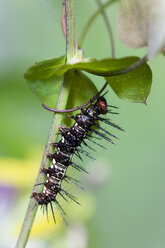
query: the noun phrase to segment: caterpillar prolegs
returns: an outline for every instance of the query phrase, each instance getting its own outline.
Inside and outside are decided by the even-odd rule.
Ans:
[[[61,136],[60,140],[56,143],[52,144],[56,147],[56,151],[53,154],[49,155],[50,161],[51,159],[51,164],[49,168],[43,168],[42,171],[46,176],[46,180],[44,184],[44,188],[41,193],[33,192],[32,197],[36,200],[36,204],[40,205],[45,208],[47,213],[48,204],[50,204],[51,210],[55,222],[55,217],[53,209],[53,202],[57,208],[60,212],[66,224],[67,224],[65,217],[64,218],[65,213],[57,200],[57,195],[60,195],[63,199],[67,200],[67,198],[72,199],[75,203],[79,204],[76,198],[71,194],[65,191],[62,187],[62,181],[65,180],[69,181],[79,186],[78,181],[74,179],[67,175],[67,170],[69,166],[71,166],[80,171],[87,172],[84,168],[74,163],[72,160],[73,155],[77,155],[81,159],[80,153],[81,153],[93,159],[88,153],[82,149],[81,145],[88,147],[87,140],[103,148],[105,147],[94,140],[93,141],[92,133],[103,139],[113,144],[112,138],[118,138],[110,132],[102,128],[98,123],[98,121],[106,124],[123,131],[123,129],[106,118],[102,117],[108,114],[118,114],[112,110],[117,107],[107,104],[106,100],[103,95],[100,95],[106,86],[105,84],[101,91],[86,104],[80,107],[80,113],[73,115],[68,115],[74,120],[74,124],[69,128],[63,127],[61,126],[59,129]],[[55,112],[57,111],[44,107],[50,110]],[[72,109],[73,111],[78,109]],[[70,112],[66,110],[65,112]]]

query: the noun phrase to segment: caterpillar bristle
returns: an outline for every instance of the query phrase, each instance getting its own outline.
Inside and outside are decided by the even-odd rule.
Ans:
[[[35,201],[34,207],[33,205],[32,212],[34,209],[37,205],[38,205]],[[34,196],[29,197],[32,198]]]
[[[105,118],[103,118],[99,115],[106,115],[107,113],[114,114],[118,114],[118,113],[107,109],[109,108],[119,109],[112,105],[108,105],[104,97],[106,93],[101,96],[100,95],[105,88],[107,84],[107,82],[100,92],[94,97],[85,104],[81,106],[74,109],[66,110],[54,110],[56,112],[67,113],[79,109],[79,113],[75,115],[66,115],[66,117],[73,119],[74,123],[71,127],[59,126],[59,132],[55,135],[60,135],[60,138],[58,142],[50,143],[50,145],[54,148],[54,152],[52,154],[47,151],[46,156],[50,159],[51,163],[47,169],[42,165],[41,171],[46,177],[45,182],[35,184],[35,186],[44,185],[43,191],[39,193],[33,191],[32,196],[35,200],[35,204],[33,208],[40,205],[44,215],[46,211],[47,218],[49,223],[48,206],[49,204],[50,206],[54,222],[56,224],[56,217],[53,208],[55,204],[62,217],[67,226],[68,224],[65,217],[65,212],[57,200],[60,195],[67,203],[69,198],[77,204],[80,205],[75,196],[69,193],[62,188],[62,183],[64,179],[68,183],[72,183],[78,187],[84,189],[81,185],[79,181],[74,178],[70,177],[67,173],[68,167],[72,167],[78,171],[88,173],[86,169],[72,161],[73,155],[76,155],[82,162],[82,158],[80,154],[87,156],[90,160],[95,160],[95,157],[92,157],[87,151],[82,148],[82,144],[83,145],[91,150],[96,151],[84,140],[87,140],[100,147],[104,149],[108,149],[101,144],[100,143],[102,139],[103,139],[112,144],[114,144],[113,140],[108,137],[111,136],[112,138],[119,139],[115,135],[101,127],[101,126],[97,124],[98,121],[102,122],[121,131],[125,131],[122,128]],[[53,111],[51,108],[43,106],[47,109]],[[99,131],[95,129],[98,127]],[[103,132],[98,132],[101,130]]]
[[[78,149],[77,151],[76,149],[75,154],[82,162],[83,160],[80,155]]]
[[[82,141],[83,145],[84,145],[93,151],[96,152],[96,150],[91,147],[84,141]]]
[[[41,209],[43,212],[43,216],[44,214],[44,205],[41,205]]]
[[[80,171],[82,171],[88,174],[88,171],[86,170],[82,167],[78,165],[73,162],[71,164],[72,167]]]
[[[79,205],[82,205],[75,199],[76,198],[64,190],[62,188],[61,190],[66,196]]]
[[[47,221],[49,222],[48,209],[48,205],[46,203],[45,207],[46,209]]]
[[[98,120],[103,122],[115,128],[116,128],[121,131],[124,131],[121,127],[111,122],[107,119],[99,117],[98,116]]]
[[[59,192],[60,196],[67,202],[69,201],[60,193],[62,192]]]
[[[51,209],[54,222],[55,224],[56,222],[56,221],[53,209],[52,202],[50,202]]]
[[[58,204],[59,208],[60,208],[62,213],[66,216],[66,213],[62,207],[57,200],[57,198],[54,202]]]
[[[44,183],[38,183],[33,186],[38,186],[46,184]]]
[[[103,128],[96,124],[95,125],[96,127],[104,132],[109,135],[113,137],[114,137],[114,138],[119,140],[120,139],[111,133],[107,131]]]
[[[87,139],[88,137],[92,139],[96,139],[100,141],[103,140],[99,137],[98,137],[91,135],[88,134],[86,137]]]
[[[55,201],[54,201],[63,219],[66,225],[68,226],[68,224],[64,216],[65,215],[66,215],[63,209],[60,205],[56,199]]]
[[[119,115],[118,114],[120,113],[116,112],[115,112],[108,110],[108,113],[113,114]]]
[[[109,107],[117,109],[119,108],[117,106],[109,105],[107,103],[107,107]]]
[[[78,150],[77,148],[77,151],[88,157],[92,160],[96,160],[94,157],[90,156],[88,152],[84,151],[84,150],[79,148]]]
[[[114,142],[112,140],[105,136],[101,133],[93,129],[91,131],[93,132],[102,138],[111,143],[114,144]]]
[[[80,181],[70,176],[66,175],[65,174],[65,178],[70,179],[78,183],[80,183]]]
[[[44,216],[44,211],[45,207],[43,204],[43,214]]]
[[[94,141],[88,137],[86,137],[88,140],[102,148],[106,150],[107,150],[107,148],[98,143]]]
[[[68,176],[65,176],[65,179],[68,179],[71,183],[75,184],[75,185],[83,190],[85,189],[79,184],[80,182],[79,181],[72,178]]]

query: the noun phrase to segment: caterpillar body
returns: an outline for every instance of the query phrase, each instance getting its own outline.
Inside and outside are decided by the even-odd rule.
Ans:
[[[53,154],[49,155],[50,161],[51,159],[51,164],[49,168],[42,168],[42,173],[45,173],[46,179],[43,191],[39,193],[35,192],[32,193],[32,196],[36,201],[35,205],[40,205],[45,208],[48,212],[47,208],[48,204],[50,204],[54,220],[55,222],[55,217],[52,203],[54,203],[60,212],[66,224],[68,223],[64,217],[65,213],[57,200],[57,195],[59,195],[65,199],[69,198],[78,204],[80,204],[75,197],[71,194],[65,191],[62,187],[62,181],[65,180],[69,181],[79,186],[78,181],[67,175],[67,170],[69,166],[71,166],[78,170],[87,172],[83,167],[79,166],[72,161],[72,157],[75,153],[81,160],[80,152],[81,153],[93,159],[88,152],[84,151],[81,147],[82,143],[83,144],[88,147],[86,140],[88,140],[99,146],[104,148],[101,144],[97,143],[93,138],[91,134],[94,134],[98,136],[113,144],[114,144],[111,138],[106,136],[109,135],[110,136],[117,139],[117,137],[108,131],[102,128],[97,122],[103,122],[111,126],[120,130],[124,130],[109,120],[100,116],[102,115],[106,115],[108,112],[112,114],[117,114],[117,113],[107,109],[109,108],[107,107],[116,108],[115,106],[107,105],[106,99],[102,96],[98,96],[93,102],[90,102],[86,108],[81,108],[81,112],[73,116],[74,115],[68,116],[74,119],[74,124],[70,128],[62,127],[59,128],[61,136],[59,142],[53,144],[56,148],[56,150]],[[101,132],[97,130],[100,130],[107,134],[105,135]]]

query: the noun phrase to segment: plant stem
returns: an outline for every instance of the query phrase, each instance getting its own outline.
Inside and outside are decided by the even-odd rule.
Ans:
[[[76,55],[77,49],[77,44],[75,32],[75,20],[74,9],[75,5],[74,0],[65,0],[66,14],[66,31],[67,37],[66,41],[67,53],[67,61],[69,60]],[[46,155],[47,152],[53,152],[54,148],[50,146],[52,142],[56,142],[57,138],[56,134],[58,129],[59,123],[61,123],[63,116],[59,114],[54,114],[48,137],[47,143],[45,147],[45,151],[43,156],[35,185],[44,182],[45,176],[40,173],[42,165],[43,166],[47,168],[50,164],[50,162]],[[25,247],[29,237],[30,233],[34,220],[37,210],[37,206],[34,208],[36,201],[32,198],[30,198],[29,204],[27,210],[21,231],[16,245],[16,248],[23,248]],[[70,86],[66,84],[65,77],[62,80],[61,86],[60,88],[59,95],[56,107],[58,109],[64,109],[66,106],[68,100],[69,92],[69,88]],[[42,190],[43,186],[39,187],[38,186],[34,186],[33,191],[37,191]]]
[[[101,8],[96,11],[90,18],[86,24],[80,36],[79,43],[79,47],[82,47],[83,44],[85,39],[90,27],[99,14],[107,7],[112,3],[116,1],[117,0],[109,0],[107,3],[103,4]]]
[[[65,0],[65,4],[66,22],[66,33],[71,35],[67,35],[66,40],[66,46],[67,62],[75,56],[77,52],[77,47],[76,30],[75,13],[75,7],[74,9],[75,4],[75,0]]]
[[[37,210],[37,205],[34,209],[35,203],[35,201],[32,197],[29,202],[29,203],[25,217],[20,235],[17,242],[16,247],[17,248],[24,248],[27,242],[34,220]],[[52,152],[53,149],[50,144],[52,143],[50,142],[55,142],[57,138],[58,137],[54,135],[58,128],[58,126],[62,118],[62,115],[56,115],[56,113],[53,117],[51,126],[47,142],[44,153],[39,170],[37,179],[35,183],[35,185],[43,182],[44,181],[44,177],[40,172],[43,165],[46,167],[48,166],[50,162],[46,155],[47,152]],[[62,82],[59,95],[58,101],[57,105],[56,105],[58,109],[65,107],[67,102],[67,98],[65,98],[65,93],[64,82]],[[42,190],[43,186],[40,187],[34,186],[33,190],[34,192],[38,191],[37,192]]]
[[[114,42],[113,35],[110,23],[109,22],[108,17],[104,8],[102,8],[103,6],[103,5],[100,0],[96,0],[97,3],[100,9],[102,9],[101,11],[101,13],[103,17],[105,24],[106,25],[109,36],[111,49],[111,57],[114,58],[115,56],[115,47]]]

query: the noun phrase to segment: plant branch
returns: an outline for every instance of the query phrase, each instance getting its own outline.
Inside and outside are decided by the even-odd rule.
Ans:
[[[75,33],[75,25],[74,4],[74,0],[65,0],[66,12],[66,17],[67,23],[66,21],[67,40],[66,44],[67,50],[67,60],[69,60],[76,55],[77,48],[77,45]],[[40,173],[42,165],[43,166],[47,168],[50,164],[50,162],[46,155],[47,152],[51,152],[50,153],[54,151],[54,148],[50,146],[52,142],[56,142],[57,138],[57,135],[54,135],[57,133],[58,127],[61,122],[63,118],[63,116],[58,114],[54,114],[48,137],[47,143],[45,147],[44,155],[43,156],[35,185],[44,182],[45,178],[45,176]],[[23,248],[25,247],[29,237],[30,233],[34,220],[37,211],[37,207],[38,206],[34,207],[36,202],[33,198],[30,198],[29,204],[27,210],[21,231],[16,245],[16,248]],[[59,95],[56,107],[57,109],[61,109],[65,108],[68,100],[69,92],[69,88],[70,86],[66,83],[65,79],[65,75],[62,80],[61,86],[60,88]],[[43,187],[43,186],[37,187],[39,186],[34,186],[33,191],[38,192],[42,191]]]
[[[96,0],[97,3],[99,7],[99,9],[102,9],[101,12],[102,15],[104,20],[105,24],[106,25],[109,36],[111,49],[111,57],[114,58],[115,56],[115,46],[114,42],[113,35],[110,23],[109,22],[108,17],[106,13],[104,7],[102,10],[103,5],[100,0]]]
[[[83,44],[85,39],[90,27],[91,27],[92,24],[100,13],[107,7],[112,3],[116,1],[117,0],[109,0],[107,3],[103,4],[101,8],[96,11],[90,18],[86,24],[80,36],[79,43],[79,47],[81,48]]]

